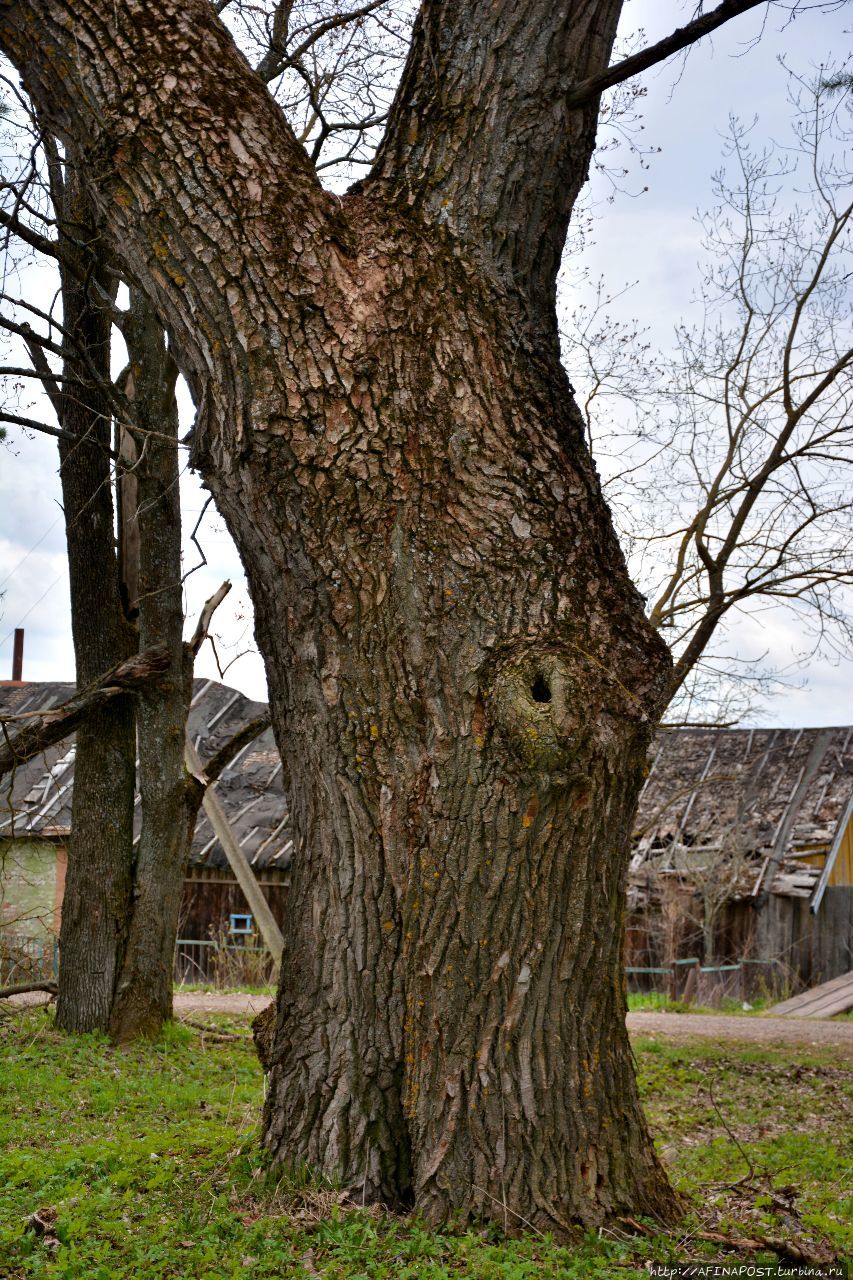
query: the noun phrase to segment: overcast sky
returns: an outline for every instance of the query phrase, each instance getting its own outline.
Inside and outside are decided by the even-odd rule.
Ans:
[[[635,171],[626,182],[630,191],[649,185],[641,196],[623,195],[602,209],[588,257],[593,274],[603,273],[613,289],[630,280],[639,282],[622,306],[649,326],[656,341],[665,346],[697,287],[700,233],[694,212],[711,201],[710,176],[718,164],[729,112],[759,119],[756,136],[780,137],[787,124],[786,78],[777,61],[781,54],[800,73],[849,54],[853,7],[850,2],[833,14],[805,11],[781,31],[786,15],[780,10],[747,13],[692,50],[682,75],[678,60],[644,75],[648,94],[643,104],[644,138],[661,149],[646,173]],[[12,427],[9,446],[0,452],[0,679],[11,675],[12,633],[18,625],[26,629],[24,676],[31,680],[73,679],[67,576],[55,443],[44,436],[28,439]],[[217,616],[220,661],[225,665],[253,645],[250,606],[235,548],[211,506],[200,535],[208,563],[185,581],[189,630],[204,600],[227,577],[234,583],[232,594]],[[793,688],[767,702],[759,719],[786,726],[853,723],[853,659],[836,663],[813,662],[805,673],[806,687]],[[776,611],[743,625],[738,644],[743,654],[769,651],[777,665],[785,666],[805,643],[795,620]],[[642,27],[651,42],[687,20],[689,7],[664,0],[628,0],[623,20],[626,31]],[[234,662],[224,678],[253,698],[266,697],[261,658],[253,651]],[[199,561],[189,537],[205,498],[195,477],[183,475],[187,570]],[[198,675],[217,675],[216,660],[207,645],[196,663]],[[186,402],[187,426],[192,411]]]

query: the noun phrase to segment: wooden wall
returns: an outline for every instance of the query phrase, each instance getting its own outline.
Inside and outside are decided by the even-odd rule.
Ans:
[[[825,892],[817,914],[811,913],[808,899],[769,895],[764,907],[758,914],[755,927],[754,957],[775,961],[789,971],[806,987],[816,985],[853,969],[853,885],[830,885]]]
[[[228,930],[230,914],[253,914],[236,880],[228,878],[222,873],[200,875],[195,872],[184,881],[178,936],[183,939],[206,940]],[[288,876],[285,872],[266,872],[260,884],[275,919],[281,926]]]
[[[17,840],[0,839],[0,928],[10,934],[36,938],[57,933],[59,928],[58,905],[64,881],[64,849],[62,849],[62,886],[58,884],[57,877],[59,865],[56,845],[52,842],[39,838],[24,838]]]
[[[754,962],[756,974],[763,975],[768,985],[780,991],[804,989],[853,970],[853,885],[829,885],[816,915],[811,913],[809,899],[770,894],[760,911],[747,900],[728,904],[718,919],[715,940],[715,963],[736,963],[745,959]],[[625,963],[629,966],[660,966],[695,955],[703,961],[701,932],[664,940],[660,920],[653,911],[630,913],[628,922]]]
[[[828,881],[828,886],[853,886],[853,817],[848,823],[840,844]]]

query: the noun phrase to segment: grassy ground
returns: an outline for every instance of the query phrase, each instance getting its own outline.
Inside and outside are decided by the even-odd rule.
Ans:
[[[256,1129],[264,1082],[247,1038],[223,1042],[183,1026],[173,1026],[160,1041],[117,1052],[98,1037],[60,1038],[48,1013],[31,1011],[0,1022],[0,1276],[119,1280],[328,1277],[332,1280],[522,1280],[536,1276],[565,1280],[645,1276],[644,1262],[723,1257],[724,1246],[695,1240],[698,1229],[738,1237],[774,1236],[805,1242],[809,1251],[825,1258],[853,1252],[849,1204],[850,1152],[842,1147],[850,1126],[851,1075],[835,1055],[695,1045],[675,1047],[649,1039],[636,1045],[646,1109],[675,1183],[691,1197],[693,1205],[679,1240],[632,1233],[624,1224],[566,1247],[531,1233],[507,1242],[491,1231],[441,1235],[387,1214],[347,1208],[330,1187],[276,1182],[259,1155]],[[737,1248],[728,1256],[771,1261],[774,1255]],[[38,1231],[26,1225],[36,1212]]]
[[[175,987],[175,992],[190,994],[221,994],[225,993],[275,997],[277,987],[273,984],[265,984],[255,985],[243,983],[237,984],[217,984],[213,982],[182,983]]]
[[[757,997],[748,1003],[732,997],[724,997],[718,1007],[711,1008],[696,1004],[673,999],[663,992],[653,991],[646,993],[629,993],[627,998],[629,1011],[659,1011],[710,1014],[742,1015],[766,1013],[772,1013],[773,1001],[765,997]]]

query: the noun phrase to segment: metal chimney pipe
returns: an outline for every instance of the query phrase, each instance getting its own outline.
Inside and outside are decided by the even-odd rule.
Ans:
[[[12,680],[16,682],[21,682],[22,680],[24,641],[24,628],[16,628],[14,632],[13,658],[12,667]]]

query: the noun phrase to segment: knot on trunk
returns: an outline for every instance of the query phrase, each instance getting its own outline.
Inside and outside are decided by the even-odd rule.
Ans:
[[[553,653],[531,654],[506,662],[497,673],[492,686],[490,716],[499,737],[506,747],[528,768],[558,776],[571,771],[572,762],[581,752],[584,721],[583,693],[560,657]]]

